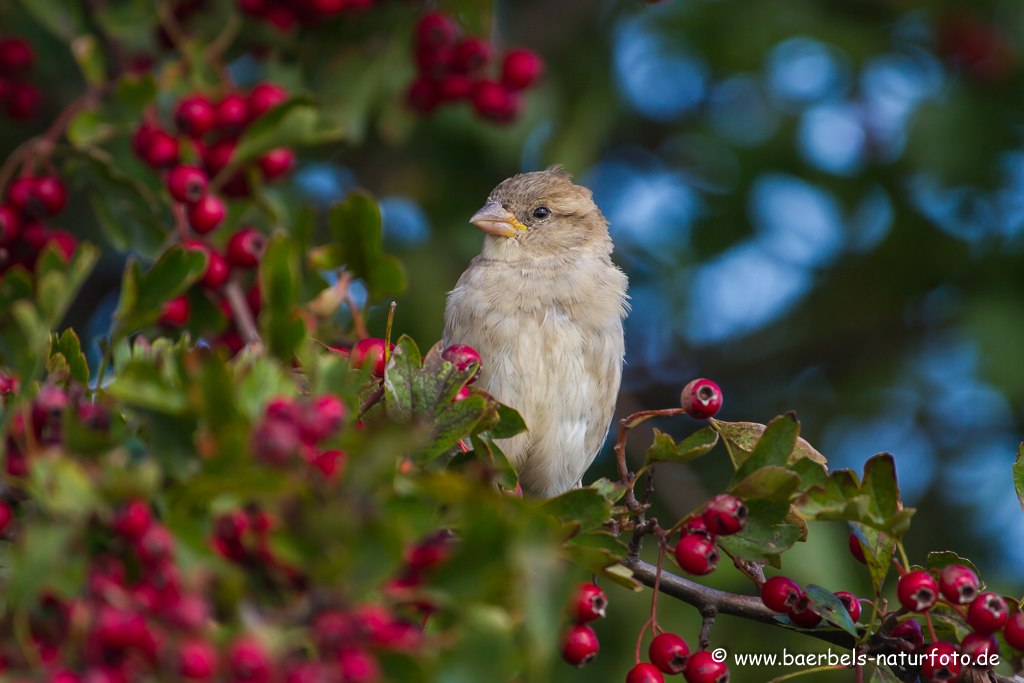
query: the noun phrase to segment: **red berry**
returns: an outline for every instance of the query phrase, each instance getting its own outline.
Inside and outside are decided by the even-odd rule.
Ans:
[[[285,102],[288,98],[288,93],[284,88],[272,83],[260,83],[253,88],[248,98],[248,114],[250,120],[254,120],[272,109]]]
[[[664,677],[657,667],[651,664],[645,663],[639,663],[628,672],[626,678],[626,683],[664,683]]]
[[[973,630],[984,635],[992,634],[1002,628],[1009,618],[1009,611],[1005,601],[999,594],[988,592],[977,596],[968,609],[967,620]]]
[[[607,604],[607,598],[603,591],[593,583],[579,583],[570,599],[568,607],[569,615],[576,623],[586,623],[604,617]]]
[[[227,244],[227,260],[231,265],[242,268],[252,268],[259,264],[266,242],[265,236],[257,230],[250,228],[243,228],[231,236]]]
[[[184,294],[165,303],[162,308],[162,312],[158,320],[159,323],[173,327],[179,327],[185,325],[189,319],[190,307],[188,299]]]
[[[47,241],[47,245],[53,247],[66,263],[69,263],[77,246],[77,240],[70,232],[63,230],[56,230],[51,232]]]
[[[280,5],[273,5],[266,12],[265,17],[268,22],[281,33],[288,33],[296,26],[297,19],[293,11],[286,6]]]
[[[132,140],[132,145],[134,153],[141,159],[145,160],[147,153],[150,141],[154,132],[160,129],[151,122],[143,121],[136,130]]]
[[[187,215],[189,224],[196,233],[202,235],[213,231],[223,220],[226,214],[226,209],[223,201],[215,195],[207,194],[198,201],[189,207]]]
[[[308,408],[299,414],[298,419],[300,434],[304,442],[311,444],[315,444],[326,438],[335,434],[340,428],[347,413],[347,408],[344,402],[336,396],[331,394],[323,394],[313,399]]]
[[[33,118],[43,98],[42,92],[36,85],[29,83],[14,83],[11,87],[6,106],[6,110],[9,116],[17,121],[27,121]]]
[[[287,466],[302,449],[303,445],[298,433],[297,425],[290,421],[281,419],[264,419],[253,431],[251,437],[251,447],[255,457],[275,467]]]
[[[519,111],[521,103],[518,95],[503,84],[490,80],[481,80],[476,85],[472,94],[472,103],[475,111],[482,118],[502,123],[509,122],[515,118]]]
[[[421,47],[416,49],[414,56],[417,64],[420,77],[435,81],[451,73],[455,65],[455,50],[451,47],[445,46],[434,49]]]
[[[140,500],[133,500],[126,504],[119,512],[114,521],[114,529],[117,533],[130,539],[140,538],[150,527],[152,520],[152,515],[148,504]]]
[[[470,97],[474,89],[474,81],[468,76],[461,74],[450,74],[442,78],[436,85],[436,92],[432,90],[431,95],[435,95],[441,101],[450,102],[465,99]]]
[[[174,200],[188,204],[194,204],[203,198],[207,192],[208,179],[205,173],[200,169],[195,167],[182,165],[174,167],[169,173],[167,179],[167,187]]]
[[[175,541],[174,537],[166,527],[153,523],[142,536],[137,539],[134,545],[136,553],[144,564],[154,566],[172,558],[174,551]]]
[[[248,101],[241,95],[234,92],[225,96],[215,107],[217,128],[229,135],[237,135],[247,125],[249,118]]]
[[[930,682],[947,682],[954,681],[959,675],[961,666],[957,649],[952,644],[940,641],[927,646],[922,653],[921,675],[924,680]]]
[[[571,665],[582,668],[591,662],[597,656],[599,649],[598,639],[594,631],[588,626],[584,624],[575,624],[567,629],[562,636],[561,649],[562,658]]]
[[[0,73],[11,75],[21,75],[31,70],[34,66],[35,56],[32,45],[19,37],[8,37],[0,41]]]
[[[854,594],[843,591],[835,592],[834,594],[843,604],[849,614],[852,621],[856,623],[859,619],[861,614],[861,607],[859,599]]]
[[[424,15],[416,25],[416,42],[419,47],[430,49],[434,49],[453,44],[459,33],[459,28],[454,19],[440,12],[431,12]]]
[[[954,604],[967,604],[971,602],[977,597],[980,587],[979,577],[969,567],[962,565],[950,565],[942,569],[939,579],[940,590],[945,598]]]
[[[701,378],[693,380],[685,386],[681,394],[681,405],[687,415],[697,419],[707,419],[718,413],[722,405],[722,394],[717,384],[709,380]]]
[[[267,0],[236,0],[236,3],[240,10],[245,13],[254,16],[262,16],[267,12],[268,4]]]
[[[296,161],[296,156],[293,150],[287,147],[283,147],[271,150],[258,159],[258,164],[264,177],[268,182],[282,177],[289,173],[295,165]]]
[[[51,175],[36,177],[32,190],[31,203],[35,214],[40,215],[54,216],[64,209],[67,201],[67,192],[65,184],[58,177]]]
[[[7,200],[9,205],[18,212],[29,213],[35,189],[35,178],[26,176],[13,180],[7,190]]]
[[[515,49],[508,52],[505,57],[502,69],[502,79],[504,84],[517,90],[521,90],[529,87],[536,83],[544,73],[544,60],[536,53],[527,49]]]
[[[893,629],[892,636],[895,638],[900,638],[908,642],[911,647],[911,651],[915,651],[921,647],[924,641],[921,625],[915,620],[912,619],[901,623]]]
[[[340,477],[344,470],[347,458],[346,454],[342,451],[334,449],[320,452],[313,460],[311,464],[315,467],[322,473],[324,477],[330,480]]]
[[[441,358],[454,364],[457,370],[462,371],[468,369],[473,362],[477,363],[478,367],[477,371],[469,381],[471,385],[479,376],[482,366],[482,362],[478,352],[470,346],[462,344],[453,344],[444,349],[441,354]]]
[[[148,137],[148,143],[145,150],[144,159],[149,165],[155,168],[166,168],[177,164],[179,159],[179,145],[177,139],[162,130],[155,130]]]
[[[452,400],[452,402],[459,402],[468,398],[471,396],[471,392],[469,390],[467,386],[461,387]]]
[[[997,657],[999,653],[999,644],[995,635],[985,635],[974,632],[965,636],[960,646],[961,653],[969,658],[970,665],[976,668],[988,669],[993,665],[993,656]]]
[[[378,377],[383,377],[385,372],[385,363],[384,340],[377,338],[369,338],[361,340],[354,345],[350,353],[350,362],[354,368],[360,369],[368,368],[372,374]],[[394,348],[394,344],[390,344],[389,354]]]
[[[207,252],[208,259],[206,269],[200,281],[204,287],[211,290],[217,290],[225,284],[230,276],[231,268],[223,256],[210,248]]]
[[[0,247],[14,243],[18,237],[20,232],[20,220],[17,212],[12,207],[0,205]]]
[[[430,78],[422,77],[413,81],[410,85],[406,96],[406,100],[409,107],[416,112],[422,115],[430,115],[437,107],[441,98],[437,85]]]
[[[797,603],[787,614],[791,622],[797,626],[808,629],[816,627],[822,621],[822,617],[810,608],[810,599],[804,595],[800,597]]]
[[[926,612],[935,604],[938,594],[938,585],[934,578],[927,572],[922,570],[917,570],[906,574],[900,578],[897,587],[897,595],[900,602],[906,609],[915,612]]]
[[[446,532],[439,532],[429,537],[409,549],[406,555],[406,563],[413,572],[420,572],[438,567],[446,562],[451,554],[450,535]]]
[[[362,649],[342,649],[337,656],[338,671],[344,683],[375,683],[382,678],[380,667],[375,657]]]
[[[687,683],[728,683],[729,679],[728,669],[724,662],[719,662],[715,660],[711,652],[706,650],[696,652],[691,655],[684,675]]]
[[[204,640],[194,638],[185,641],[180,647],[178,657],[180,675],[187,679],[200,680],[207,680],[212,676],[216,668],[217,660],[217,654],[212,645]]]
[[[2,501],[0,501],[0,533],[2,533],[10,522],[13,517],[13,512],[9,505]]]
[[[710,532],[716,535],[731,535],[737,533],[745,527],[748,516],[748,509],[740,499],[728,494],[719,494],[712,498],[706,505],[702,515],[702,519]]]
[[[1009,617],[1004,629],[1004,636],[1008,645],[1017,650],[1024,650],[1024,612],[1016,612]]]
[[[146,623],[142,616],[132,611],[111,606],[104,605],[98,611],[94,628],[96,637],[103,646],[112,650],[122,650],[138,646],[146,639]]]
[[[454,60],[456,68],[465,73],[471,73],[487,65],[494,56],[494,49],[490,42],[484,39],[476,37],[469,37],[460,42],[455,51]]]
[[[674,675],[683,673],[686,669],[690,653],[689,647],[683,639],[674,633],[664,632],[654,637],[649,647],[648,654],[651,663],[665,674]]]
[[[49,241],[52,235],[52,231],[44,225],[40,223],[30,223],[24,226],[22,237],[22,241],[30,247],[35,252],[41,251]]]
[[[684,523],[681,529],[681,533],[684,535],[698,534],[703,535],[709,538],[713,538],[713,535],[708,528],[701,516],[695,516],[687,519]]]
[[[797,583],[788,577],[776,576],[765,581],[761,588],[761,599],[768,608],[778,613],[787,613],[796,606],[799,600],[803,595],[803,591]]]
[[[174,117],[178,130],[182,133],[192,138],[201,138],[212,130],[216,122],[216,113],[212,104],[209,99],[201,95],[192,95],[182,99],[178,104],[175,110]]]
[[[211,176],[217,176],[223,169],[229,165],[236,146],[235,142],[228,140],[222,140],[209,147],[203,156],[203,160],[207,170]]]
[[[685,571],[694,575],[705,575],[714,571],[719,561],[719,555],[714,540],[698,534],[682,536],[675,549],[675,556],[680,567]]]
[[[271,671],[271,662],[270,657],[263,645],[255,638],[244,636],[235,641],[229,648],[227,654],[227,664],[233,677],[237,680],[249,683],[263,683],[269,680]]]
[[[867,564],[866,558],[864,553],[864,549],[856,532],[851,532],[848,541],[849,548],[851,553],[856,560],[863,564]]]

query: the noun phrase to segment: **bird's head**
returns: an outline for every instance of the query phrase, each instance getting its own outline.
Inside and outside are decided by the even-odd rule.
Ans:
[[[485,206],[471,218],[470,222],[500,242],[512,239],[520,249],[538,254],[554,250],[580,247],[589,243],[607,242],[607,222],[594,202],[590,189],[572,183],[572,176],[556,165],[543,171],[516,175],[500,183],[491,193]]]

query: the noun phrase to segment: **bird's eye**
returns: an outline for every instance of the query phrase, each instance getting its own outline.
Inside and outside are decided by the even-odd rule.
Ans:
[[[542,220],[548,217],[551,213],[550,209],[546,207],[542,206],[534,209],[532,213],[533,217],[537,219]]]

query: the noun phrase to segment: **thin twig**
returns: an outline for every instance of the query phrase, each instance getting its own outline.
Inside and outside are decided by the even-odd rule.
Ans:
[[[699,636],[699,649],[702,651],[707,649],[710,644],[710,633],[711,629],[714,625],[717,614],[717,609],[712,606],[701,611],[702,619],[702,624]]]
[[[237,279],[232,278],[225,287],[225,295],[243,339],[246,343],[255,346],[261,345],[261,338],[253,317],[239,283]]]
[[[385,387],[383,383],[361,404],[357,419],[361,419],[366,413],[370,409],[384,397],[385,393]]]
[[[633,490],[635,483],[635,476],[629,471],[626,459],[625,448],[629,430],[646,420],[652,417],[677,415],[685,412],[682,408],[676,409],[641,411],[620,420],[620,425],[618,439],[614,448],[620,481],[626,486],[626,491],[624,501],[627,508],[631,513],[639,513],[643,508],[636,499]]]
[[[361,310],[354,302],[350,288],[346,295],[345,300],[348,305],[355,329],[357,335],[360,340],[370,337],[365,324],[365,320]]]

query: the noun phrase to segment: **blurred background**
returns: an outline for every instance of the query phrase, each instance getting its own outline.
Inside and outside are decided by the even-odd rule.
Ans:
[[[407,51],[416,10],[410,3],[387,3],[388,21],[319,28],[317,47],[275,48],[264,27],[245,24],[228,69],[241,86],[269,77],[319,97],[347,128],[344,142],[303,150],[293,185],[274,192],[323,208],[362,186],[381,198],[386,247],[406,264],[411,288],[398,301],[396,328],[428,346],[440,337],[445,295],[479,249],[483,235],[466,222],[495,184],[512,174],[561,163],[591,190],[611,224],[617,263],[629,274],[633,310],[627,322],[627,364],[618,412],[676,406],[682,385],[696,376],[714,379],[726,397],[720,419],[763,422],[795,409],[805,437],[837,467],[860,469],[870,455],[887,450],[895,455],[905,505],[919,508],[906,542],[912,562],[923,563],[928,550],[953,550],[972,559],[993,588],[1017,596],[1024,590],[1024,521],[1010,476],[1024,421],[1024,5],[984,0],[668,0],[651,6],[636,0],[508,0],[440,3],[472,26],[487,27],[496,46],[524,45],[543,55],[548,71],[515,123],[502,126],[481,122],[462,104],[421,118],[403,109],[401,96],[415,69]],[[867,570],[849,559],[843,524],[814,523],[809,541],[785,555],[783,571],[800,581],[869,594]],[[633,639],[649,608],[648,600],[611,587],[611,618],[598,623],[603,665],[564,673],[567,681],[620,681],[630,665]],[[688,466],[663,466],[656,476],[656,515],[674,521],[725,485],[731,472],[724,450]],[[106,332],[124,257],[110,251],[70,321],[93,338]],[[817,641],[723,618],[712,634],[712,643],[738,651],[817,651]],[[14,10],[5,16],[40,46],[41,79],[57,100],[82,88],[68,79],[66,48]],[[661,624],[695,639],[700,624],[695,610],[664,599]],[[80,235],[98,234],[88,210],[67,212],[65,227]],[[652,425],[679,437],[700,426],[683,416]],[[718,571],[710,584],[750,592],[737,572]],[[252,36],[285,57],[261,62],[245,45]],[[630,440],[631,457],[641,460],[651,432],[638,428]],[[587,477],[614,476],[609,446]],[[767,681],[765,673],[734,668],[733,681]],[[372,311],[370,333],[383,336],[386,310]],[[3,156],[24,132],[0,131]],[[125,36],[131,35],[131,12],[125,10]],[[364,63],[348,58],[357,46]]]

